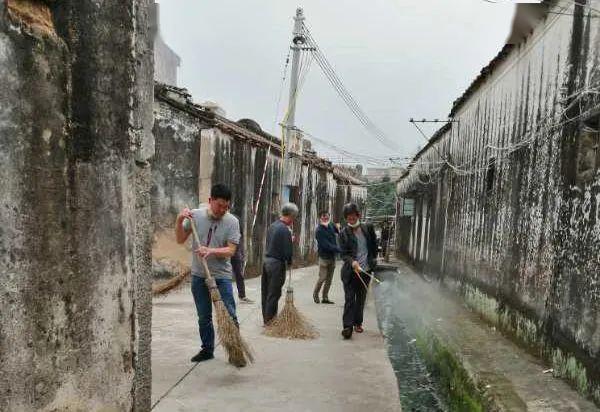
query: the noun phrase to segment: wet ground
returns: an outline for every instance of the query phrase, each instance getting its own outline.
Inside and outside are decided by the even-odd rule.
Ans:
[[[409,330],[403,318],[404,314],[401,307],[397,303],[402,297],[403,291],[396,270],[392,269],[388,271],[380,271],[377,276],[383,281],[373,289],[376,303],[378,321],[381,330],[385,337],[388,350],[388,354],[398,381],[399,392],[403,411],[442,411],[446,410],[438,394],[435,384],[427,370],[424,361],[420,356],[416,346],[416,338]]]
[[[580,395],[562,379],[553,376],[552,367],[523,349],[483,320],[452,292],[438,282],[420,275],[405,263],[397,262],[396,267],[378,272],[383,282],[373,289],[380,326],[385,336],[389,354],[398,382],[403,410],[427,411],[458,410],[554,411],[561,412],[598,411],[594,404]],[[427,355],[428,365],[433,367],[435,380],[430,377],[418,353]]]

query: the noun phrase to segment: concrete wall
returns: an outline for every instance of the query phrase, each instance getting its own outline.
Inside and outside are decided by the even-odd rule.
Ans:
[[[157,156],[153,169],[154,183],[152,201],[155,222],[160,222],[155,228],[161,241],[156,243],[158,248],[165,249],[164,236],[171,238],[176,213],[187,204],[195,206],[208,200],[211,186],[216,183],[226,183],[233,190],[232,211],[240,220],[242,230],[244,234],[248,276],[260,275],[261,271],[267,227],[278,218],[281,186],[281,159],[278,142],[274,138],[259,130],[253,130],[214,114],[205,108],[194,104],[185,90],[160,85],[156,95],[154,132],[156,137]],[[291,200],[299,206],[300,215],[294,228],[297,239],[295,264],[299,266],[316,262],[316,244],[314,240],[314,232],[318,219],[318,211],[323,208],[335,209],[336,222],[341,215],[341,205],[351,200],[363,203],[366,196],[366,189],[349,183],[347,178],[334,172],[332,166],[311,153],[294,159],[298,165],[297,186],[291,190]],[[254,210],[260,192],[260,199],[256,213],[256,223],[253,231]],[[155,257],[169,257],[164,250],[156,250]],[[263,188],[259,190],[264,172],[265,176]]]
[[[194,208],[199,204],[198,191],[200,144],[200,129],[208,127],[205,122],[184,111],[176,109],[157,99],[154,104],[154,111],[155,121],[153,130],[157,148],[152,171],[153,180],[152,193],[152,218],[156,229],[163,228],[171,229],[178,212],[187,205]]]
[[[178,82],[178,69],[181,64],[181,60],[177,54],[167,45],[158,33],[154,43],[155,50],[154,54],[155,58],[155,80],[164,83],[176,86]]]
[[[160,27],[160,4],[156,3],[152,3],[151,15],[153,22],[151,27],[151,31],[154,37],[154,79],[158,82],[174,86],[177,86],[178,80],[178,69],[181,65],[181,58],[167,45],[162,37]]]
[[[462,293],[466,300],[485,317],[535,350],[553,364],[556,375],[568,378],[582,392],[600,401],[600,203],[599,145],[600,27],[596,15],[587,7],[547,2],[554,8],[527,39],[512,47],[507,47],[454,107],[452,117],[459,122],[444,128],[433,138],[434,142],[417,156],[417,162],[399,183],[398,192],[401,197],[415,199],[415,215],[399,221],[399,254],[406,254],[425,270],[439,274],[444,281]]]
[[[151,135],[147,132],[151,126],[152,52],[146,31],[149,2],[142,0],[103,2],[81,0],[70,2],[45,2],[34,0],[9,0],[0,3],[0,142],[0,190],[3,194],[0,210],[0,326],[0,411],[52,410],[149,410],[150,397],[150,313],[146,313],[149,303],[149,206],[143,199],[149,188],[149,153],[153,152]]]

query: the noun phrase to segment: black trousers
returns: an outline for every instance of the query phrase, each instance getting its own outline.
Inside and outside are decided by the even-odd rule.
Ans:
[[[246,297],[245,288],[245,284],[243,270],[243,260],[234,258],[231,259],[232,270],[234,275],[238,293],[238,297],[241,299]]]
[[[263,320],[265,324],[272,320],[277,315],[278,309],[278,302],[282,293],[282,288],[285,282],[286,274],[286,264],[282,261],[271,259],[266,259],[263,265],[263,273],[261,281],[261,297]]]
[[[343,316],[343,328],[350,328],[356,326],[362,326],[364,309],[367,294],[367,290],[370,281],[370,277],[362,274],[358,275],[352,270],[352,268],[345,264],[342,270],[342,280],[344,288],[345,300]],[[358,276],[364,281],[362,283]]]

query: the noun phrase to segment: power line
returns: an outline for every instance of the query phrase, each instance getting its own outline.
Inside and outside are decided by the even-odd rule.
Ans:
[[[365,162],[372,164],[381,165],[381,159],[367,155],[355,153],[348,150],[335,145],[317,137],[306,131],[302,129],[299,129],[303,134],[307,136],[311,139],[323,145],[328,147],[338,153],[346,157],[356,159],[354,160],[359,160],[358,163]]]
[[[282,79],[278,95],[277,103],[276,107],[274,124],[273,125],[273,131],[276,128],[279,115],[279,113],[285,82],[287,76],[290,59],[291,49],[290,49],[287,54],[284,66],[283,72]]]
[[[367,131],[380,142],[389,149],[398,150],[398,146],[386,136],[384,132],[380,129],[372,122],[361,108],[355,99],[344,85],[313,37],[309,29],[305,23],[304,28],[308,46],[309,45],[313,55],[323,73],[336,92]]]

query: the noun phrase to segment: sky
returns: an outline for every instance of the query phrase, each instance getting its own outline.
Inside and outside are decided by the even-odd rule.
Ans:
[[[285,61],[290,45],[294,14],[298,6],[302,7],[311,33],[345,85],[367,115],[398,148],[387,147],[367,133],[329,84],[316,63],[312,64],[298,98],[296,120],[297,126],[331,145],[356,154],[371,156],[380,160],[411,157],[427,142],[408,119],[446,119],[454,100],[462,94],[478,74],[501,49],[509,35],[515,4],[490,2],[482,0],[303,0],[218,0],[160,0],[161,30],[164,40],[182,58],[178,86],[188,88],[196,102],[216,101],[233,121],[248,117],[258,122],[265,131],[278,135],[289,92],[289,83],[282,84]],[[314,146],[320,154],[339,162],[355,163],[357,158],[319,143]],[[424,130],[429,137],[435,131],[436,125],[425,125]],[[278,97],[282,93],[278,111]]]

